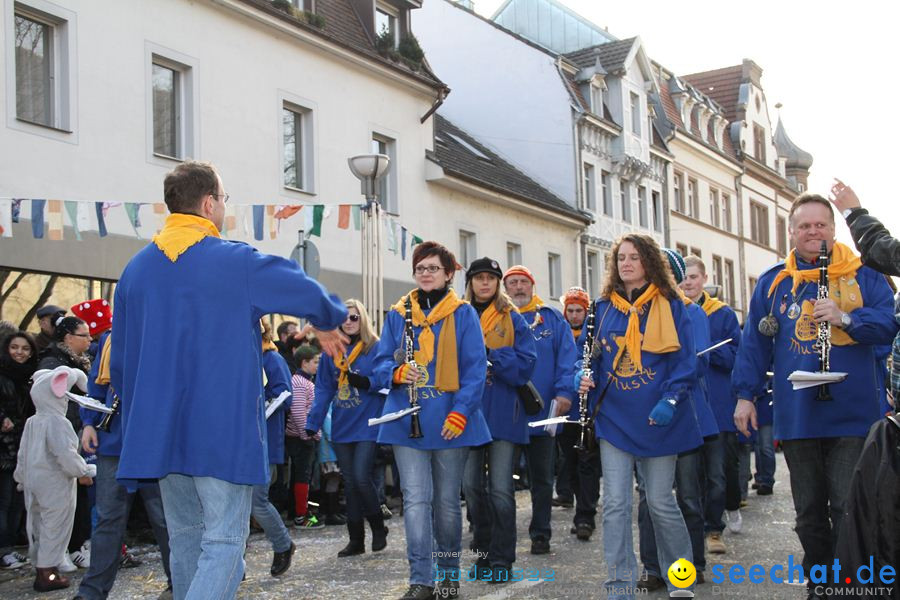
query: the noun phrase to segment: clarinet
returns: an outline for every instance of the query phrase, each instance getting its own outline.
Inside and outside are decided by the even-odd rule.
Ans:
[[[831,332],[831,322],[825,321],[818,324],[816,347],[819,355],[819,372],[828,372],[830,368]],[[829,294],[829,285],[828,272],[829,260],[826,243],[823,239],[818,259],[819,275],[817,294],[817,300],[828,298]],[[819,386],[816,399],[820,401],[829,401],[833,399],[826,383]]]
[[[120,404],[120,398],[113,390],[113,402],[111,406],[112,412],[105,414],[97,429],[104,432],[109,432],[111,419],[118,413]]]
[[[406,363],[413,369],[417,371],[418,368],[414,358],[414,340],[412,316],[412,304],[411,294],[407,296],[405,304],[405,330],[404,335]],[[409,437],[414,439],[423,437],[418,412],[411,414],[411,429]],[[417,386],[415,382],[408,385],[409,401],[410,407],[414,408],[419,406],[417,396]]]
[[[589,308],[585,323],[585,339],[582,358],[582,369],[585,376],[592,377],[592,372],[590,366],[593,351],[594,339],[594,320],[596,307],[595,302],[597,301],[592,301]],[[591,420],[588,414],[588,392],[579,394],[579,424],[581,428],[579,441],[574,448],[580,451],[587,451],[587,444],[592,433]]]

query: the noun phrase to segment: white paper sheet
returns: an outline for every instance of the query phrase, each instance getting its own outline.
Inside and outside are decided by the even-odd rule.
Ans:
[[[368,420],[368,426],[374,426],[400,419],[408,415],[419,412],[421,410],[421,406],[414,407],[411,407],[387,414],[377,418],[372,418]]]
[[[66,392],[66,397],[71,401],[73,401],[85,408],[99,412],[109,414],[113,412],[111,408],[93,398],[77,394],[70,392]]]
[[[291,397],[292,393],[290,390],[286,390],[277,397],[268,403],[267,402],[265,415],[266,419],[270,418],[273,413],[282,405],[287,398]]]
[[[798,370],[793,372],[788,376],[788,380],[792,382],[794,390],[798,390],[813,387],[820,385],[841,382],[847,377],[848,373],[842,372],[814,372]]]

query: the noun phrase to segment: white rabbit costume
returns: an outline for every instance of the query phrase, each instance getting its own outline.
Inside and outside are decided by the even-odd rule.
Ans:
[[[78,452],[79,440],[71,424],[66,418],[67,403],[66,392],[74,385],[86,391],[87,379],[84,372],[65,366],[51,370],[39,370],[34,374],[31,395],[37,413],[26,421],[13,478],[22,486],[27,512],[27,530],[33,564],[39,568],[57,567],[62,562],[72,533],[76,502],[76,481],[79,477],[96,475],[96,466],[87,464]]]

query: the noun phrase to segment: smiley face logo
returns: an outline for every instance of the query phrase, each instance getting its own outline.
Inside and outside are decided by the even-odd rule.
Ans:
[[[667,572],[669,580],[676,588],[686,588],[692,585],[696,579],[696,569],[692,563],[685,559],[681,558],[674,562],[669,568]]]

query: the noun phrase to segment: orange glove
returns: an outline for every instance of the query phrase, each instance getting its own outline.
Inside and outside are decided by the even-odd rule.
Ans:
[[[455,411],[449,413],[444,423],[444,427],[452,432],[456,435],[461,435],[465,428],[466,427],[467,419],[463,414]]]
[[[409,363],[405,363],[394,370],[392,379],[394,384],[399,385],[405,384],[405,378],[407,374],[411,367]]]

